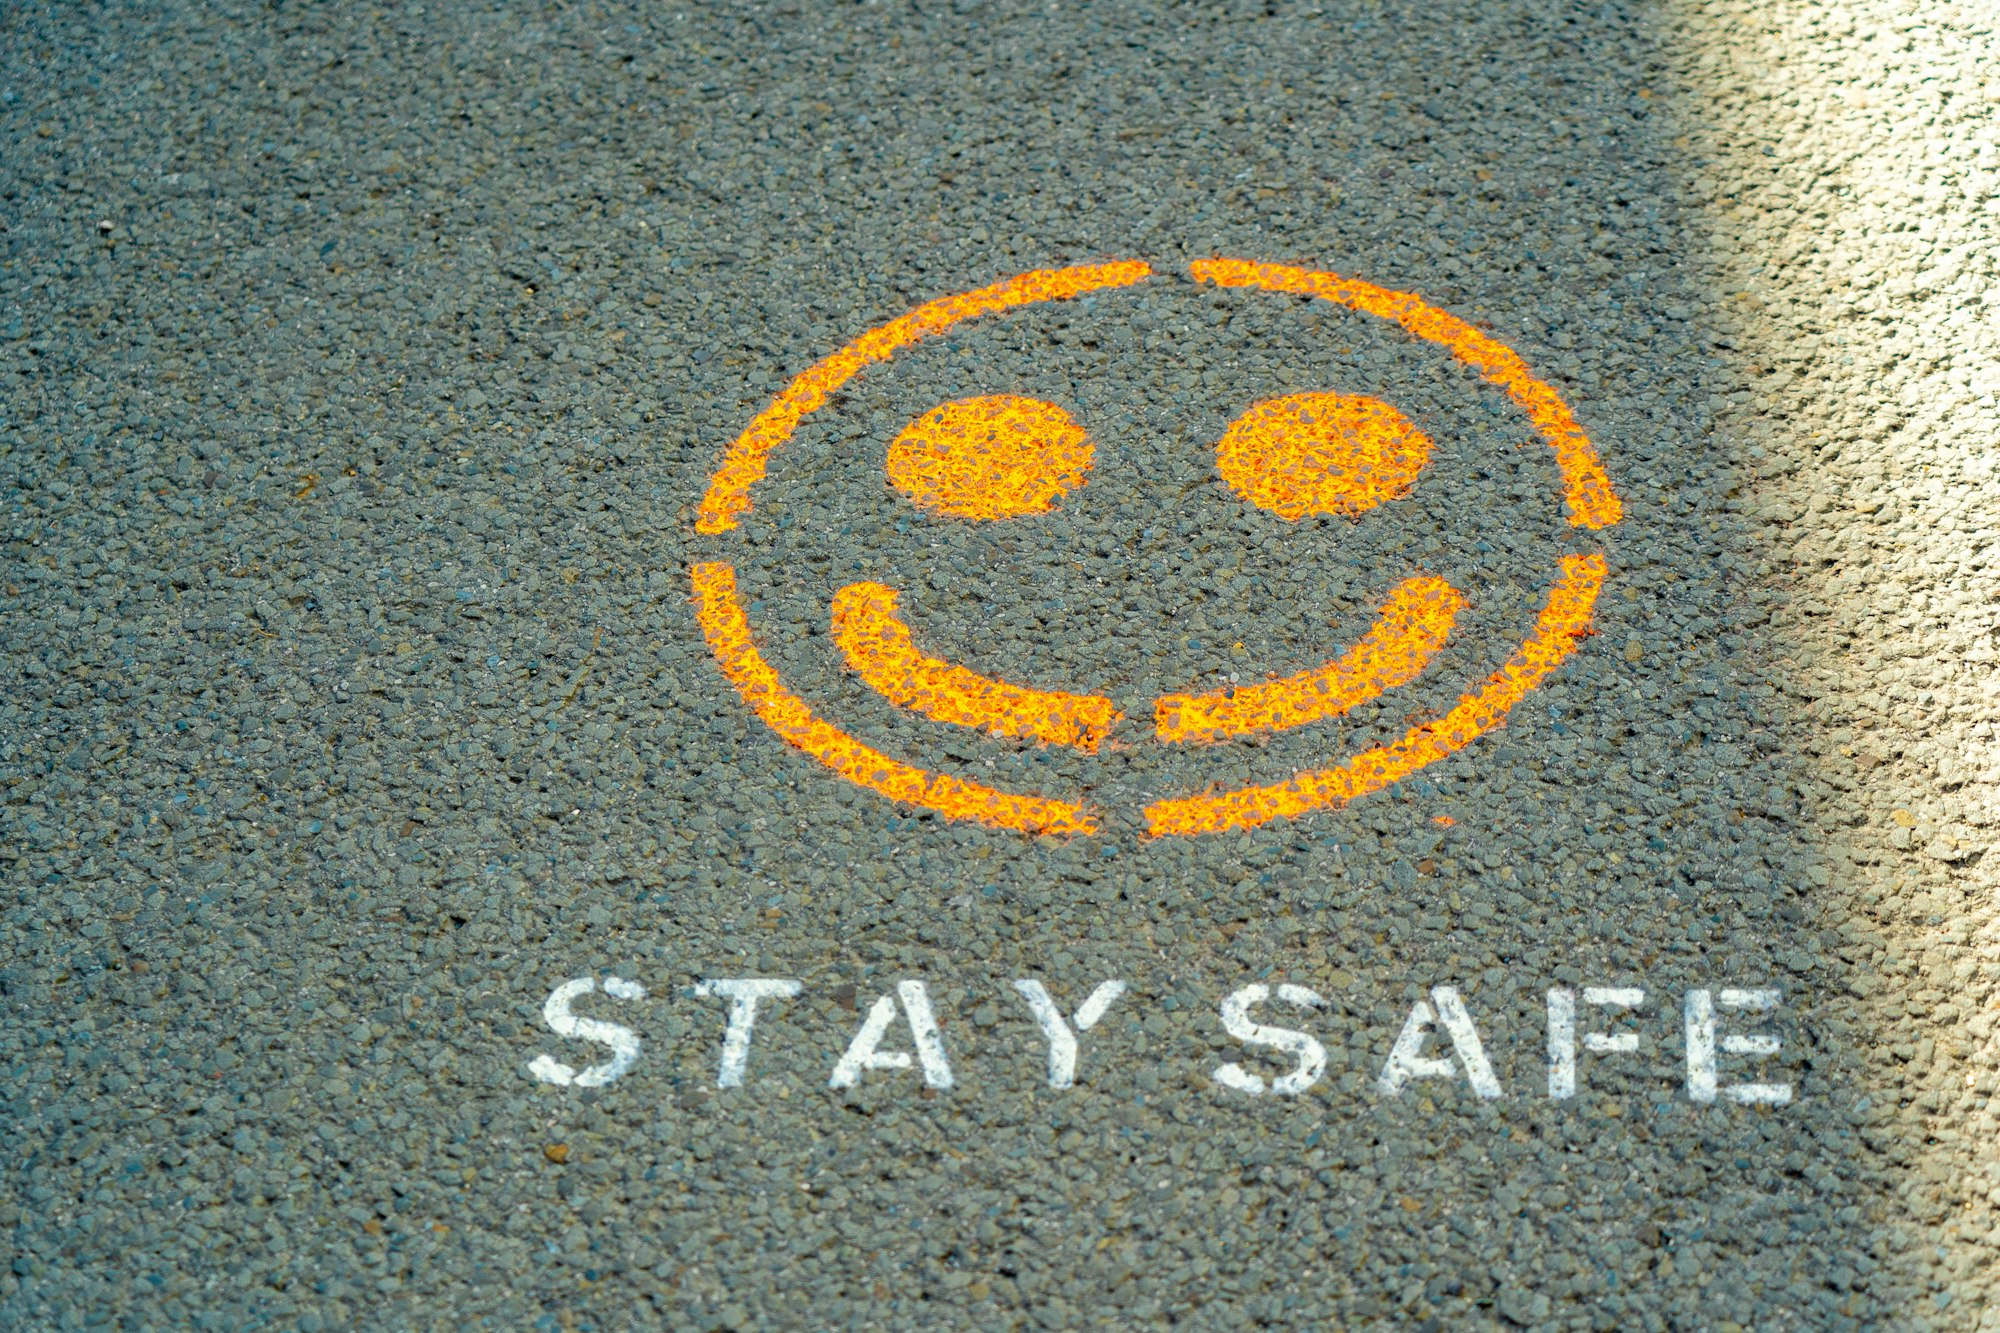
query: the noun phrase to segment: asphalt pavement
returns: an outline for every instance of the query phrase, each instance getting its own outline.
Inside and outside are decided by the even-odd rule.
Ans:
[[[1964,1329],[1996,1327],[2000,936],[1986,851],[2000,817],[1990,447],[1996,429],[1994,31],[1977,6],[1489,3],[780,4],[18,5],[0,16],[0,471],[6,490],[0,713],[1,1325],[25,1329]]]

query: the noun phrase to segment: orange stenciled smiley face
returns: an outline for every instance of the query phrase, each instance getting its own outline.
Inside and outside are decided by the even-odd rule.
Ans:
[[[1151,836],[1224,832],[1340,805],[1393,784],[1492,730],[1586,638],[1607,566],[1602,553],[1565,554],[1525,640],[1441,715],[1416,721],[1401,737],[1279,781],[1152,799],[1142,811]],[[1214,444],[1214,469],[1237,498],[1289,523],[1321,515],[1354,519],[1409,493],[1432,460],[1433,442],[1389,401],[1323,389],[1260,400],[1240,412]],[[910,421],[887,447],[886,481],[922,514],[941,522],[1002,523],[1048,513],[1088,480],[1096,458],[1091,434],[1063,406],[1029,397],[998,392],[941,403]],[[790,690],[756,645],[732,564],[715,559],[692,567],[695,608],[705,639],[728,680],[777,735],[856,784],[945,816],[1036,833],[1095,833],[1099,815],[1081,799],[1006,790],[893,757],[853,737]],[[1150,701],[1155,741],[1164,745],[1219,744],[1311,726],[1415,680],[1450,637],[1467,598],[1446,580],[1421,571],[1403,578],[1381,598],[1376,619],[1343,653],[1299,672],[1231,690],[1164,694]],[[828,610],[831,635],[848,669],[888,703],[936,721],[1007,738],[1095,753],[1126,715],[1106,696],[1037,688],[926,652],[899,614],[898,589],[866,580],[839,587]],[[1554,453],[1568,525],[1593,532],[1618,522],[1622,508],[1593,446],[1559,395],[1498,340],[1416,297],[1322,271],[1218,258],[1190,266],[1197,283],[1312,298],[1392,322],[1414,338],[1443,349],[1508,396]],[[795,378],[738,436],[711,478],[696,521],[702,535],[735,529],[774,452],[848,380],[917,342],[984,315],[1135,285],[1152,274],[1143,261],[1032,272],[974,291],[930,302],[858,338]]]

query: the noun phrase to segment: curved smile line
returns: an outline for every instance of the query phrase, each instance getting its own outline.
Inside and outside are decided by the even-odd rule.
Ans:
[[[1339,658],[1293,676],[1229,690],[1163,696],[1154,704],[1155,732],[1165,742],[1212,742],[1289,729],[1338,716],[1415,678],[1445,642],[1465,599],[1443,579],[1421,574],[1398,583],[1365,636]],[[897,617],[897,591],[883,584],[868,582],[844,586],[832,601],[832,632],[849,668],[882,697],[934,720],[984,730],[993,735],[1071,746],[1093,754],[1122,715],[1108,697],[1036,689],[989,677],[917,649],[908,627]]]
[[[934,720],[983,729],[992,734],[1072,746],[1094,754],[1113,723],[1123,717],[1108,698],[1040,690],[990,678],[917,650],[909,630],[896,615],[898,592],[880,583],[855,583],[842,588],[832,601],[831,630],[848,666],[882,697]]]

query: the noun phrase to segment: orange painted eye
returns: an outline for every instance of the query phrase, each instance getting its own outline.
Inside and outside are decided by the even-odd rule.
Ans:
[[[889,447],[886,469],[890,482],[916,505],[929,513],[974,519],[1001,519],[1049,512],[1060,497],[1084,484],[1095,452],[1085,432],[1063,408],[1049,402],[1012,395],[990,395],[948,402],[913,420]]]
[[[1240,498],[1290,521],[1321,515],[1356,517],[1408,491],[1428,459],[1432,442],[1397,409],[1372,397],[1308,391],[1256,404],[1233,421],[1218,444],[1217,466],[1228,485]]]

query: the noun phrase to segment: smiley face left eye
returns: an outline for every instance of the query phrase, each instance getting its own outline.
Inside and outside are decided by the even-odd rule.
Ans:
[[[1050,512],[1060,497],[1084,484],[1093,461],[1094,447],[1084,429],[1062,408],[1046,401],[1013,395],[990,395],[947,402],[914,419],[895,439],[888,450],[886,469],[891,484],[925,512],[969,519],[1003,519]]]

